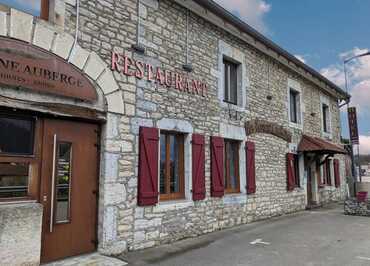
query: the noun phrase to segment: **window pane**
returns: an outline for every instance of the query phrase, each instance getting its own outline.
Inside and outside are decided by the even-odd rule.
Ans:
[[[238,185],[239,179],[238,181],[239,175],[238,165],[239,155],[238,157],[239,150],[239,146],[238,142],[231,141],[226,139],[225,144],[225,154],[224,169],[225,187],[226,189],[230,189],[235,190],[239,189]]]
[[[166,194],[166,179],[165,175],[166,161],[166,135],[162,134],[161,133],[160,140],[160,194]]]
[[[300,187],[300,180],[299,163],[299,157],[298,155],[294,155],[294,162],[295,178],[295,185],[298,187]]]
[[[328,106],[324,104],[323,104],[322,108],[323,118],[323,128],[324,132],[328,132]]]
[[[34,124],[33,120],[9,117],[4,116],[0,116],[0,153],[6,154],[25,155],[29,155],[33,154],[33,146],[34,128]]]
[[[72,147],[72,143],[58,143],[58,154],[56,170],[57,171],[56,176],[56,222],[68,222],[70,218],[69,214],[70,198],[71,171]]]
[[[230,76],[229,78],[230,70],[229,66],[225,61],[224,64],[224,72],[225,70],[224,77],[225,81],[224,88],[225,88],[224,95],[224,99],[225,101],[229,101],[229,95],[230,95],[229,91],[230,83],[229,85]]]
[[[17,1],[11,0],[0,0],[0,10],[2,9],[1,6],[1,5],[14,8],[19,10],[33,15],[34,16],[40,16],[41,12],[41,0],[15,0]]]
[[[170,193],[175,193],[180,192],[179,171],[179,148],[180,144],[179,142],[179,138],[174,135],[170,135]]]
[[[28,195],[28,187],[29,167],[29,163],[0,163],[0,198],[24,197]]]
[[[236,143],[231,143],[233,144],[229,145],[229,152],[228,150],[229,156],[230,174],[230,186],[232,189],[236,189],[237,187],[237,171],[236,164],[237,162],[236,145],[237,147]]]
[[[295,91],[290,90],[290,116],[291,122],[296,123],[298,122],[297,115],[297,102],[296,97],[297,99],[297,93],[293,92]]]
[[[236,104],[237,104],[237,66],[234,64],[233,63],[230,67],[230,102]]]

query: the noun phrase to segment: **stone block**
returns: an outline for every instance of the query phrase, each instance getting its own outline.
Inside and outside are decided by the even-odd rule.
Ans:
[[[71,63],[80,69],[83,69],[89,56],[89,52],[82,48],[78,45],[76,45],[74,49],[71,52],[71,54],[69,59],[70,63]]]
[[[105,70],[106,66],[105,62],[94,52],[93,52],[89,55],[87,63],[84,70],[87,75],[90,76],[91,79],[96,80],[103,71]]]
[[[121,183],[108,183],[110,184],[105,184],[104,189],[104,205],[113,205],[123,203],[126,199],[127,194],[126,191],[125,185]]]
[[[115,182],[117,180],[118,176],[118,161],[120,157],[120,155],[118,154],[110,153],[106,152],[104,155],[104,179],[105,183],[111,182]]]
[[[41,241],[42,215],[43,209],[42,205],[35,203],[29,203],[23,204],[0,205],[0,257],[1,265],[39,265],[40,261]]]
[[[0,36],[6,36],[7,34],[7,16],[6,12],[0,12]]]
[[[71,50],[73,46],[74,40],[74,39],[71,35],[64,33],[60,33],[56,35],[55,41],[52,50],[52,52],[61,57],[64,59],[67,59],[70,55]],[[86,61],[86,59],[84,62],[79,64],[79,65],[83,65],[79,68],[81,69]],[[75,64],[75,65],[79,63],[78,62],[76,59]]]
[[[10,20],[10,37],[17,39],[22,40],[29,43],[31,42],[32,31],[33,27],[33,16],[17,10],[12,8],[10,12],[11,15]]]
[[[124,114],[124,107],[122,91],[116,91],[106,96],[106,98],[108,106],[108,111],[114,113],[120,114]]]
[[[106,68],[103,73],[99,78],[97,81],[98,84],[102,90],[104,94],[108,94],[119,89],[119,87],[115,79],[114,78],[112,73],[110,69]]]
[[[55,33],[55,32],[46,26],[45,25],[44,23],[37,22],[35,26],[35,28],[33,40],[33,44],[39,47],[49,51],[51,48]]]

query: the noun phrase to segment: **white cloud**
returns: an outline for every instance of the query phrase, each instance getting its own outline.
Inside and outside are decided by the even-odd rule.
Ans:
[[[271,5],[263,0],[216,0],[219,4],[231,12],[239,16],[243,20],[255,28],[263,33],[267,33],[268,29],[264,21],[264,15],[268,13],[271,9]]]
[[[370,136],[361,135],[359,136],[360,144],[360,154],[370,154]]]
[[[352,96],[351,101],[351,105],[357,107],[360,115],[369,114],[370,112],[370,56],[367,56],[355,59],[347,64],[347,70],[348,77],[349,91]],[[344,75],[343,64],[335,64],[328,67],[321,69],[320,73],[339,86],[343,88],[345,87],[345,80]],[[347,58],[365,53],[369,51],[368,49],[361,49],[356,47],[351,50],[345,52],[338,55],[341,60],[342,61]]]
[[[304,63],[306,63],[306,61],[305,56],[301,55],[294,55],[297,59]]]

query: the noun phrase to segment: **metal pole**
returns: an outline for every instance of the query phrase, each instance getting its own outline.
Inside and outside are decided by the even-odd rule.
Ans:
[[[362,183],[362,176],[361,169],[360,154],[360,145],[357,145],[358,159],[358,163],[359,179],[360,183]]]

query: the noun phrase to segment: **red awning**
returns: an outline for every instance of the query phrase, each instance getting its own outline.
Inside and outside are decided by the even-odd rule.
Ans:
[[[311,137],[306,135],[303,135],[301,141],[298,146],[298,152],[308,152],[324,154],[345,154],[348,152],[340,145],[334,144],[323,139],[315,137]]]

